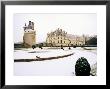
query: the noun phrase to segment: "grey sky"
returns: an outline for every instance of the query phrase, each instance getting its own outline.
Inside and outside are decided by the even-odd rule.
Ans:
[[[61,14],[56,14],[58,13],[54,14],[48,13],[49,14],[44,13],[32,14],[23,14],[17,13],[15,14],[14,15],[14,40],[15,44],[17,42],[23,42],[23,31],[24,33],[23,26],[24,26],[26,22],[27,25],[29,21],[33,21],[35,25],[36,35],[36,42],[42,42],[46,40],[47,33],[55,30],[58,28],[61,28],[67,32],[68,34],[79,35],[85,34],[86,35],[96,35],[97,33],[97,15],[95,13],[83,14],[79,13],[79,14],[70,13],[66,14],[67,13]]]

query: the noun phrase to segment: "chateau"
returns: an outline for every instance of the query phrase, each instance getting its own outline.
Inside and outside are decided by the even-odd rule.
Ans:
[[[57,28],[55,31],[48,33],[47,34],[46,42],[44,42],[48,44],[48,46],[62,46],[60,45],[65,46],[82,46],[86,44],[86,41],[90,39],[90,38],[83,35],[81,36],[70,34],[69,34],[65,31],[61,30],[63,29]],[[36,30],[34,28],[34,22],[29,21],[29,23],[27,26],[25,22],[25,24],[24,28],[23,26],[24,30],[23,43],[24,47],[28,47],[26,48],[31,47],[34,45],[36,45]]]
[[[65,46],[80,46],[85,45],[85,36],[84,35],[80,36],[70,34],[66,34],[68,33],[64,31],[63,30],[59,28],[57,29],[53,32],[47,34],[46,43],[51,44],[54,46],[62,46],[60,45]]]
[[[29,21],[29,24],[27,26],[25,22],[25,26],[22,28],[24,28],[24,32],[23,41],[24,47],[33,47],[31,46],[36,44],[36,32],[34,28],[34,22]]]

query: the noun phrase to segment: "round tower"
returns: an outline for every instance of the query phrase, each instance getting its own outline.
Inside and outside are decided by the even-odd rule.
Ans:
[[[29,21],[29,23],[26,27],[26,23],[24,27],[23,26],[24,30],[24,34],[23,39],[24,47],[28,47],[28,48],[33,46],[31,45],[36,45],[36,32],[34,28],[34,22]]]

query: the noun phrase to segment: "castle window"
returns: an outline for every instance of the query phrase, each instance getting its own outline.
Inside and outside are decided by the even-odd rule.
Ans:
[[[62,39],[61,42],[62,44]]]
[[[65,44],[65,41],[64,42]]]
[[[59,40],[59,37],[58,38]]]
[[[58,42],[59,44],[59,41]]]

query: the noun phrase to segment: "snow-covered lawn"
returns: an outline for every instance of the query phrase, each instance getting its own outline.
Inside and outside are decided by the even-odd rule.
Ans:
[[[66,55],[72,53],[74,53],[74,55],[58,59],[49,60],[41,61],[24,62],[14,62],[14,75],[23,76],[21,75],[26,76],[33,76],[31,75],[40,76],[47,76],[45,75],[52,76],[74,76],[75,74],[75,64],[78,59],[78,58],[83,57],[87,58],[88,62],[90,63],[91,67],[95,64],[97,63],[97,50],[93,49],[94,50],[84,50],[84,49],[79,47],[75,48],[72,48],[72,46],[70,51],[68,48],[63,48],[66,50],[58,49],[49,49],[45,48],[41,50],[42,49],[37,48],[33,50],[34,49],[29,49],[15,50],[14,53],[14,59],[21,59],[25,58],[29,59],[32,58],[36,58],[36,56],[38,56],[42,58],[43,57],[53,57],[62,55]]]
[[[66,55],[74,52],[72,51],[74,50],[69,50],[66,48],[65,50],[59,49],[53,49],[55,50],[51,49],[45,49],[47,48],[41,49],[38,48],[34,49],[28,49],[16,50],[14,53],[14,59],[25,59],[23,58],[27,59],[25,58],[30,59],[36,58],[36,56],[38,56],[42,58],[43,57],[48,57],[59,56]]]

